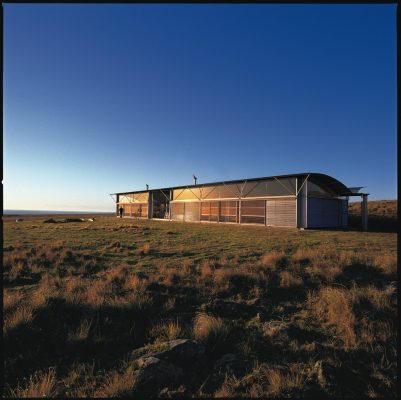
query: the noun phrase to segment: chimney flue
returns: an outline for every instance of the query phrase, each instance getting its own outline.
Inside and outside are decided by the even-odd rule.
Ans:
[[[146,190],[149,190],[149,186],[150,185],[146,184]]]
[[[195,174],[193,174],[194,185],[198,184],[197,183],[197,176],[196,178]]]

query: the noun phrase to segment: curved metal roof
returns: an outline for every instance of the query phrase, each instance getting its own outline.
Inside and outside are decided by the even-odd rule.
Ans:
[[[304,173],[284,175],[271,176],[255,178],[248,178],[236,180],[213,182],[203,183],[199,183],[196,185],[192,185],[176,186],[164,188],[158,188],[146,190],[132,191],[113,193],[113,195],[121,194],[136,193],[144,193],[149,191],[160,190],[165,190],[200,187],[208,185],[215,185],[222,184],[237,183],[247,181],[254,181],[279,178],[299,178],[308,177],[308,179],[317,184],[325,187],[332,191],[335,194],[339,196],[349,196],[356,195],[351,190],[342,183],[336,179],[328,175],[319,173],[306,172]],[[359,192],[358,195],[362,195]]]
[[[331,190],[335,193],[341,196],[347,196],[355,194],[347,187],[341,182],[334,178],[328,175],[319,173],[310,173],[309,178],[311,181],[321,185],[325,186]]]

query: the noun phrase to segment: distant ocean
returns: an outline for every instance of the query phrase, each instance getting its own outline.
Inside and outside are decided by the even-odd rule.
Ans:
[[[3,211],[3,215],[54,215],[59,214],[73,215],[80,214],[113,214],[113,212],[90,211],[65,211],[43,210],[14,210],[6,209],[4,210]]]

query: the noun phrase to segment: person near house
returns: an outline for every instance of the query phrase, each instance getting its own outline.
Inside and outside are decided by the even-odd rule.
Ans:
[[[123,208],[121,205],[119,209],[119,214],[120,218],[122,218],[124,209]]]

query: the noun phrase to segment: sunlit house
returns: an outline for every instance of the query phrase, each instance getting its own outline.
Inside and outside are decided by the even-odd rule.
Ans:
[[[318,173],[302,173],[296,174],[198,184],[182,186],[115,193],[117,215],[121,207],[125,218],[134,218],[157,219],[177,221],[207,223],[250,224],[279,227],[316,228],[346,228],[348,224],[348,197],[353,196],[361,196],[363,200],[362,215],[362,228],[367,229],[367,194],[358,192],[361,188],[349,188],[339,181],[327,175]]]

